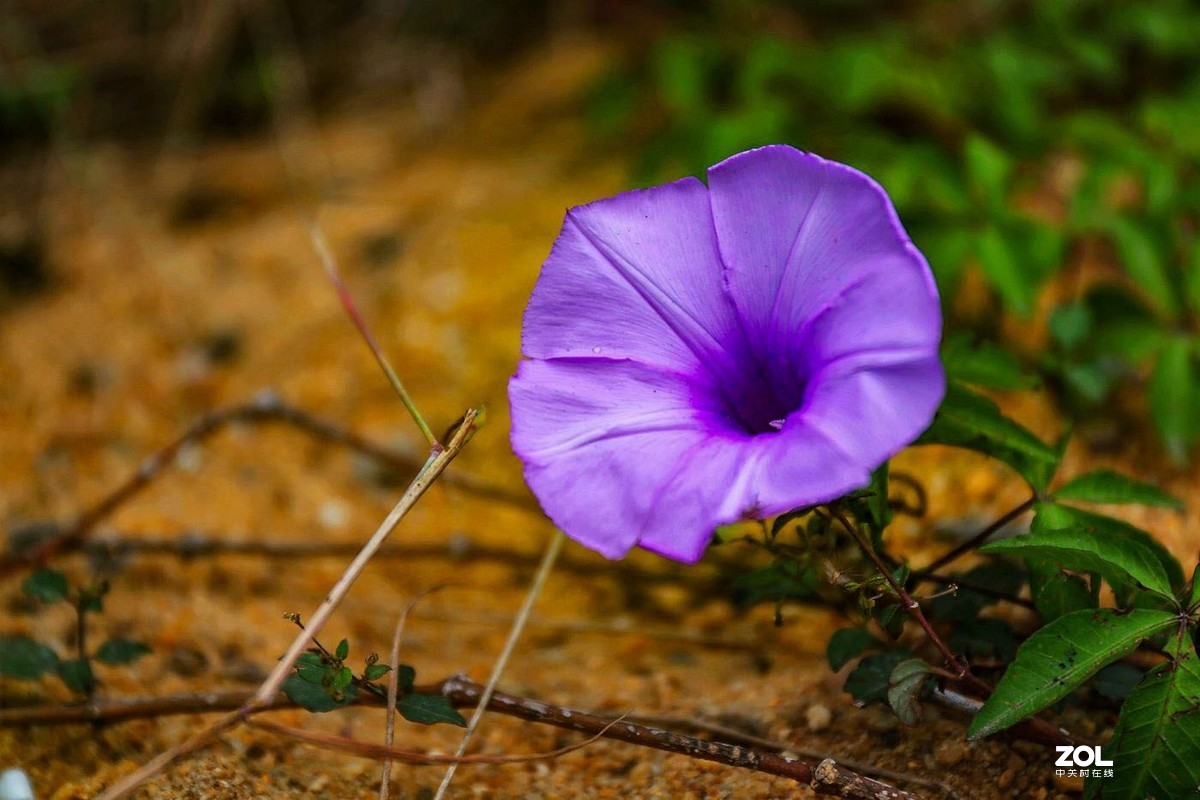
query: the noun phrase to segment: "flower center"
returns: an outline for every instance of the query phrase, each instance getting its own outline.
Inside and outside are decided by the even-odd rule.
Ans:
[[[794,369],[768,369],[764,364],[747,365],[738,375],[724,383],[723,402],[725,413],[739,430],[751,435],[775,434],[784,428],[787,417],[803,405],[806,377]]]

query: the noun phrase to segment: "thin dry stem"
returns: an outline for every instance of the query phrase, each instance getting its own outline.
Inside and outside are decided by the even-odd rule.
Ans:
[[[533,607],[560,553],[565,537],[561,531],[556,530],[547,547],[535,578],[513,623],[504,647],[493,668],[492,673],[455,754],[460,757],[464,754],[485,711],[530,616]],[[442,800],[455,774],[457,764],[451,764],[443,778],[433,800]]]
[[[101,800],[115,800],[126,795],[156,775],[176,760],[203,746],[215,736],[237,725],[257,709],[273,703],[284,681],[293,668],[296,661],[318,634],[387,537],[455,457],[475,431],[476,411],[470,410],[444,450],[436,448],[396,505],[330,591],[326,599],[309,618],[307,626],[301,630],[286,653],[254,695],[242,708],[201,731],[181,744],[169,749],[138,770],[119,781],[101,795]]]

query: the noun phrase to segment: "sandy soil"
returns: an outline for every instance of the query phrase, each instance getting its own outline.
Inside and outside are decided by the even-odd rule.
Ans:
[[[454,468],[521,492],[520,470],[507,445],[506,381],[518,359],[521,310],[566,208],[622,189],[622,161],[589,149],[580,116],[579,89],[603,62],[605,50],[593,42],[569,42],[537,54],[518,68],[471,85],[471,108],[448,127],[428,131],[408,103],[349,106],[319,123],[290,122],[279,137],[155,156],[106,147],[63,150],[51,165],[44,204],[55,283],[49,291],[4,310],[0,330],[0,517],[6,524],[70,517],[109,489],[201,413],[266,390],[379,441],[423,455],[419,436],[347,322],[308,242],[306,214],[319,220],[365,313],[418,401],[440,431],[472,404],[487,403],[489,421]],[[941,780],[964,798],[1068,796],[1078,787],[1054,782],[1049,747],[964,742],[962,722],[931,710],[923,726],[908,730],[881,709],[855,710],[824,662],[824,640],[842,622],[829,611],[788,605],[777,629],[769,606],[741,612],[706,586],[741,554],[716,553],[689,571],[641,553],[630,562],[650,577],[634,578],[571,544],[566,566],[553,575],[501,687],[574,707],[717,719],[813,751]],[[170,556],[139,556],[121,567],[93,635],[127,634],[146,640],[155,651],[132,667],[101,668],[102,693],[130,696],[253,686],[293,636],[283,612],[313,610],[340,573],[343,560],[224,555],[184,561]],[[396,534],[395,542],[442,546],[445,552],[416,559],[383,559],[372,565],[322,638],[349,638],[356,653],[385,652],[398,614],[417,592],[447,580],[451,586],[422,602],[406,633],[403,657],[428,681],[462,670],[484,680],[531,578],[533,561],[552,531],[540,516],[437,487]],[[100,533],[158,540],[193,531],[238,540],[361,542],[387,512],[401,489],[362,460],[287,429],[240,426],[182,454],[174,470],[102,526]],[[453,797],[804,797],[788,782],[603,741],[553,762],[461,768]],[[374,798],[379,765],[241,731],[158,779],[142,797]],[[173,718],[111,726],[0,731],[0,767],[22,765],[42,798],[85,798],[195,728],[197,719]],[[926,481],[935,517],[981,522],[1021,500],[1018,482],[982,459],[925,452],[903,456],[899,466]],[[1103,463],[1136,470],[1184,496],[1197,497],[1196,476],[1163,466],[1150,447],[1131,441],[1105,461],[1073,446],[1066,473]],[[18,581],[6,581],[0,631],[31,633],[68,651],[72,619],[63,607],[32,611],[19,601]],[[480,753],[520,753],[551,749],[574,740],[558,731],[489,716],[476,742]],[[381,741],[380,713],[357,709],[316,718],[297,711],[278,715],[289,723]],[[1134,511],[1130,518],[1153,529],[1185,560],[1199,547],[1194,516]],[[431,798],[442,768],[398,766],[392,780],[401,798]],[[398,740],[406,747],[452,749],[457,730],[405,725]],[[1010,411],[1048,435],[1059,426],[1042,397],[1010,399]],[[914,553],[943,546],[925,519],[898,524],[897,541]],[[59,686],[0,681],[4,702],[66,697]],[[488,561],[455,557],[473,544],[505,548],[521,557]],[[1070,719],[1083,734],[1099,734],[1111,718]],[[79,580],[89,573],[84,559],[71,556],[60,565]]]

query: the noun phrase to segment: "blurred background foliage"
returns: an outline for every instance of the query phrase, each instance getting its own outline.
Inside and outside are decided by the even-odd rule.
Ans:
[[[787,3],[774,0],[425,0],[328,3],[311,0],[148,0],[46,3],[24,0],[0,13],[0,157],[12,165],[55,143],[98,139],[149,144],[261,133],[279,107],[305,103],[318,113],[335,112],[348,95],[386,100],[400,90],[453,98],[463,74],[494,78],[508,59],[566,29],[614,40],[619,57],[591,90],[582,107],[598,153],[628,159],[632,183],[647,184],[702,170],[732,153],[766,143],[784,142],[857,166],[882,182],[940,282],[955,351],[998,342],[1047,386],[1074,420],[1126,406],[1148,416],[1171,458],[1183,463],[1200,439],[1200,82],[1200,6],[1191,0],[1115,3],[1098,0],[813,0]],[[44,286],[36,228],[0,225],[1,298]],[[305,98],[286,97],[302,73]]]

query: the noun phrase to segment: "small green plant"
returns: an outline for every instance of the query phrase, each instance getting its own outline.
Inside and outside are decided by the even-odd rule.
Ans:
[[[371,693],[382,699],[387,698],[387,688],[378,682],[389,674],[391,667],[378,662],[377,653],[368,654],[358,675],[348,664],[350,649],[349,641],[342,638],[332,652],[314,639],[314,646],[299,657],[292,675],[284,682],[282,689],[293,702],[311,712],[322,713],[345,707],[357,701],[362,693]],[[439,694],[422,693],[415,690],[416,670],[408,665],[402,664],[397,667],[397,711],[410,722],[427,725],[443,723],[466,727],[466,722],[446,697]],[[300,625],[299,615],[289,614],[287,618]]]
[[[90,696],[98,682],[93,669],[93,661],[112,666],[129,664],[152,651],[143,642],[123,637],[115,637],[105,640],[95,651],[88,650],[87,639],[88,616],[103,611],[103,599],[109,590],[108,582],[102,581],[73,589],[64,573],[48,568],[38,568],[22,582],[22,590],[28,597],[42,604],[49,605],[66,602],[71,605],[76,615],[76,656],[63,659],[53,647],[27,636],[0,636],[0,676],[30,681],[39,679],[48,674],[56,675],[72,692]]]

